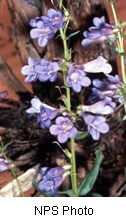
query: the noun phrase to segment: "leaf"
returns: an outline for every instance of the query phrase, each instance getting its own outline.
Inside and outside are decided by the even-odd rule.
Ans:
[[[115,46],[111,44],[111,47],[114,52],[119,55],[126,55],[126,54],[125,50],[124,52],[121,52],[117,49],[119,48],[113,47]]]
[[[95,197],[103,197],[101,194],[97,193],[93,193],[92,196]]]
[[[96,152],[96,161],[93,168],[84,179],[82,183],[79,188],[79,195],[81,196],[85,195],[92,189],[97,178],[100,166],[102,159],[102,153],[101,149],[98,149]]]
[[[70,34],[66,39],[67,40],[68,40],[72,37],[78,34],[80,31],[76,31],[76,32]]]
[[[77,197],[77,195],[71,190],[65,190],[67,191],[57,192],[60,194],[65,194],[69,196],[70,197]]]
[[[121,29],[122,28],[126,27],[126,22],[124,22],[120,24]]]
[[[4,145],[3,144],[2,151],[3,152],[14,142],[11,141],[9,142]]]
[[[86,138],[88,134],[88,132],[84,131],[78,131],[77,136],[76,135],[75,140],[80,140]]]

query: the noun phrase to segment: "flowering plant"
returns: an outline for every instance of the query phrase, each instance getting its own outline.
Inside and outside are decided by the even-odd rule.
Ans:
[[[112,49],[114,43],[112,39],[116,41],[118,47],[113,49],[121,56],[122,72],[122,81],[117,74],[112,75],[112,65],[101,55],[100,55],[92,61],[90,61],[84,64],[75,64],[72,60],[72,52],[68,45],[68,41],[71,36],[67,37],[67,31],[70,19],[69,13],[63,5],[63,1],[59,0],[59,7],[57,10],[52,8],[47,11],[46,15],[34,18],[30,20],[31,29],[30,36],[33,39],[37,39],[39,47],[46,47],[49,42],[54,38],[56,33],[59,32],[63,44],[64,52],[64,58],[58,58],[57,61],[49,61],[46,57],[41,59],[39,62],[29,57],[28,62],[29,63],[22,68],[22,74],[26,76],[25,82],[29,83],[37,81],[44,82],[51,82],[55,83],[60,77],[62,81],[62,85],[58,86],[62,95],[60,99],[59,106],[56,108],[43,102],[36,96],[31,100],[31,106],[26,112],[31,115],[36,114],[38,122],[43,129],[47,128],[51,134],[63,150],[67,158],[69,169],[65,169],[64,167],[55,167],[50,169],[46,167],[41,168],[42,180],[38,183],[38,187],[45,195],[52,196],[56,196],[58,192],[58,189],[63,182],[66,175],[70,175],[71,179],[71,188],[70,188],[62,193],[72,196],[84,196],[91,190],[97,177],[102,158],[102,154],[101,150],[96,150],[96,162],[92,170],[78,187],[78,182],[76,164],[76,157],[75,150],[77,141],[82,139],[88,134],[84,135],[86,130],[94,141],[99,140],[102,134],[107,134],[109,131],[109,125],[107,121],[107,116],[113,113],[118,103],[125,105],[124,91],[122,91],[123,87],[126,83],[126,79],[124,63],[124,54],[122,30],[126,24],[118,24],[117,16],[115,14],[114,1],[109,1],[112,8],[115,19],[115,24],[106,23],[104,15],[100,18],[96,17],[93,20],[93,25],[88,30],[83,32],[84,38],[81,43],[82,47],[87,47],[108,40]],[[86,102],[80,103],[75,109],[71,98],[84,91],[90,89],[91,94],[87,95]],[[89,78],[91,73],[103,73],[103,79]],[[78,120],[81,120],[81,126],[80,128]]]

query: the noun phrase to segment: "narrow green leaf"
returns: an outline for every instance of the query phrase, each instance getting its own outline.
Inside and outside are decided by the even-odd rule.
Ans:
[[[69,36],[65,39],[68,40],[72,37],[78,34],[80,31],[75,31],[77,32],[72,33],[69,35],[67,35]]]
[[[86,138],[88,134],[88,132],[84,131],[78,131],[77,136],[76,135],[75,140],[80,140]]]
[[[11,141],[9,142],[4,145],[3,145],[2,149],[3,153],[13,142]]]
[[[121,23],[121,27],[123,28],[126,27],[126,22],[122,22],[124,23]]]
[[[98,149],[96,152],[96,161],[92,170],[87,175],[84,179],[82,183],[79,188],[79,195],[81,196],[85,195],[92,189],[97,178],[100,166],[102,159],[102,153],[101,149]]]

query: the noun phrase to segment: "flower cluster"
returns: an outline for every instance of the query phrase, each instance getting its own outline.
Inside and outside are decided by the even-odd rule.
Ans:
[[[34,18],[30,20],[30,25],[34,28],[30,30],[30,35],[32,39],[38,39],[38,45],[41,47],[45,47],[49,41],[53,38],[56,32],[62,27],[63,27],[64,23],[64,18],[61,12],[59,11],[57,11],[51,8],[47,12],[47,16],[43,16]]]
[[[23,66],[21,71],[23,75],[27,76],[26,77],[25,82],[29,83],[32,82],[39,80],[41,82],[45,82],[49,80],[50,82],[54,82],[57,78],[57,73],[59,69],[59,64],[56,62],[51,62],[43,58],[44,59],[40,59],[42,60],[38,62],[31,58],[29,58],[28,61],[28,65]]]
[[[92,93],[89,97],[90,105],[85,105],[79,106],[79,110],[78,114],[82,116],[85,123],[86,123],[88,132],[89,132],[94,140],[98,140],[100,138],[100,134],[97,133],[97,138],[92,129],[93,127],[90,126],[88,119],[91,117],[98,122],[99,116],[108,115],[114,112],[114,110],[116,107],[116,103],[111,99],[116,99],[118,102],[123,103],[123,99],[118,93],[119,86],[121,85],[118,75],[114,76],[110,75],[112,68],[108,61],[101,56],[98,57],[98,58],[85,64],[79,65],[68,64],[68,69],[66,79],[67,84],[75,93],[79,93],[83,87],[85,88],[91,85],[91,81],[89,77],[88,77],[86,73],[99,73],[103,72],[105,75],[106,81],[102,81],[98,79],[94,79],[92,82],[93,87],[92,88]],[[42,102],[36,97],[31,100],[31,108],[27,109],[27,113],[32,114],[36,114],[38,115],[37,119],[40,124],[42,128],[49,128],[51,134],[58,137],[57,138],[60,143],[66,143],[69,138],[75,138],[77,134],[78,130],[74,126],[73,120],[67,112],[67,117],[61,116],[63,109],[54,108]],[[47,81],[54,82],[58,77],[58,71],[60,68],[59,64],[56,62],[47,61],[46,59],[43,59],[39,62],[33,60],[30,57],[28,61],[29,65],[25,65],[22,69],[22,73],[26,76],[25,82],[31,82],[37,80],[43,82]],[[106,133],[109,129],[109,128],[99,131],[98,125],[94,125],[97,132]],[[103,120],[105,121],[105,116]],[[61,115],[58,117],[56,116]]]

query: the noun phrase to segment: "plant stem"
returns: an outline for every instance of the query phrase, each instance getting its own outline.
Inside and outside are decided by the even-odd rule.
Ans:
[[[121,70],[122,75],[123,83],[126,84],[126,80],[125,65],[124,50],[124,42],[123,35],[123,31],[122,29],[118,31],[118,49],[121,54],[120,56]],[[115,22],[115,23],[118,29],[118,19],[114,4],[115,3],[111,3],[111,6]]]
[[[75,194],[78,195],[77,180],[76,168],[76,164],[75,149],[75,143],[74,139],[70,139],[71,151],[71,175],[72,189]]]
[[[70,57],[70,53],[67,45],[66,34],[66,28],[64,31],[61,27],[60,31],[60,35],[63,43],[64,53],[64,58],[65,60],[62,71],[63,71],[63,74],[64,84],[66,88],[66,95],[67,99],[66,100],[67,109],[71,114],[71,104],[70,89],[67,85],[66,81],[66,77],[67,73],[68,65],[67,66]],[[72,137],[72,139],[70,139],[71,157],[71,176],[72,190],[74,193],[74,194],[78,195],[77,182],[76,165],[75,147],[75,141]]]

